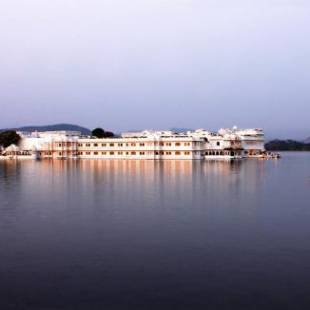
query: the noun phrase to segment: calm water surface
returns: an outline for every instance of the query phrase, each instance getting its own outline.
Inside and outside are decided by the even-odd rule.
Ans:
[[[310,309],[310,153],[285,153],[280,161],[204,162],[176,161],[155,162],[149,161],[50,161],[0,162],[0,309],[201,309]]]

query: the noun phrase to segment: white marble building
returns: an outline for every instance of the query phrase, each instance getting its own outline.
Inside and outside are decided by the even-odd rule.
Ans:
[[[170,131],[148,131],[125,133],[118,137],[100,139],[93,137],[82,137],[79,132],[70,132],[66,131],[48,132],[20,133],[22,139],[18,146],[11,147],[3,151],[2,157],[11,158],[54,158],[65,159],[69,158],[92,159],[135,159],[158,160],[178,159],[183,160],[220,159],[240,159],[244,157],[259,156],[264,152],[264,135],[262,130],[258,129],[253,129],[241,130],[234,128],[232,129],[222,129],[218,132],[214,133],[201,129],[184,133],[177,133]]]

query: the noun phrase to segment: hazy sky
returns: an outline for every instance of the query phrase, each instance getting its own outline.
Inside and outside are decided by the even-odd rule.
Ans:
[[[65,122],[75,123],[90,127],[100,126],[117,131],[133,129],[183,127],[216,129],[223,126],[262,127],[271,132],[286,130],[310,133],[310,0],[109,0],[0,0],[0,127]]]

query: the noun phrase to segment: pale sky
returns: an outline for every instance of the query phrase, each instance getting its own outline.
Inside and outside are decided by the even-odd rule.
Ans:
[[[0,128],[26,125],[49,124],[64,122],[74,123],[92,128],[98,126],[117,131],[134,129],[183,127],[216,129],[236,125],[240,127],[263,127],[268,133],[310,134],[310,1],[286,0],[92,0],[0,0]]]

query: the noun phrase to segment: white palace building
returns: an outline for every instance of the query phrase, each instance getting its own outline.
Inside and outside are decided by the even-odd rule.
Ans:
[[[265,153],[264,144],[264,132],[260,129],[246,129],[242,130],[235,127],[231,129],[221,129],[216,133],[211,132],[201,129],[184,133],[178,133],[170,131],[148,131],[123,133],[120,137],[106,138],[98,138],[81,136],[80,132],[66,131],[56,131],[27,133],[19,132],[19,134],[22,138],[18,146],[12,145],[2,151],[1,158],[13,158],[22,159],[26,158],[47,159],[68,159],[72,158],[77,159],[110,159],[163,160],[174,160],[231,159],[239,159],[249,157],[263,157]]]

